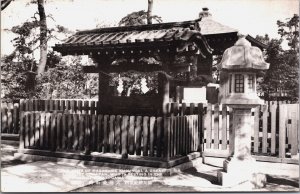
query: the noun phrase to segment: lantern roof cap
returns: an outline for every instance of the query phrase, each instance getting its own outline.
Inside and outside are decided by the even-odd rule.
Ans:
[[[258,47],[252,46],[250,42],[244,37],[240,37],[237,41],[233,46],[225,50],[221,61],[219,65],[220,70],[221,69],[233,70],[265,70],[269,68],[269,63],[266,63],[263,57],[263,53],[262,52]]]

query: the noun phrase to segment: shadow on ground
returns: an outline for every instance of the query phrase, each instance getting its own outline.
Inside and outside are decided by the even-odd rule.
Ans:
[[[19,160],[9,160],[7,161],[1,161],[1,168],[6,168],[7,167],[14,166],[22,164],[26,164],[28,162],[24,162]]]
[[[186,173],[190,174],[194,176],[208,180],[210,182],[215,185],[221,185],[218,183],[217,174],[218,168],[217,170],[207,171],[205,173],[199,172],[198,171],[195,167],[191,167],[193,168],[190,168],[184,171]]]
[[[267,175],[267,183],[271,185],[270,186],[272,189],[272,185],[279,185],[284,188],[287,187],[292,187],[299,188],[299,179],[295,178],[290,178],[286,176],[271,175]]]

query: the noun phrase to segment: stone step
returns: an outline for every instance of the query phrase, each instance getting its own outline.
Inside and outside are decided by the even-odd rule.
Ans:
[[[19,141],[19,134],[11,134],[1,133],[1,140],[8,140],[15,141]]]
[[[19,145],[19,141],[7,140],[1,140],[1,147],[2,149],[2,145],[7,145],[15,147],[17,149]]]

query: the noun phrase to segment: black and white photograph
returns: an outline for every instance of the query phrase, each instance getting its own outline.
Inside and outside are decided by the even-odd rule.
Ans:
[[[299,153],[300,149],[299,114],[299,0],[1,0],[1,101],[0,105],[1,147],[1,192],[198,192],[299,192]]]

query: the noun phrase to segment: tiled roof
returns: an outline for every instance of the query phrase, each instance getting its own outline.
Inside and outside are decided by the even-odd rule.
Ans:
[[[100,32],[78,33],[72,36],[65,40],[64,45],[74,45],[72,46],[81,45],[96,45],[119,44],[125,43],[144,42],[164,41],[181,40],[188,40],[191,35],[197,31],[188,28],[184,28],[174,27],[175,28],[166,29],[150,30],[140,31],[136,30],[132,31],[126,31],[104,32]]]
[[[222,24],[215,21],[210,17],[205,17],[200,21],[198,23],[201,29],[201,34],[206,35],[218,34],[229,33],[235,33],[239,31],[237,30]]]
[[[83,31],[78,32],[72,36],[68,38],[61,44],[57,44],[53,49],[60,52],[64,49],[82,49],[90,46],[95,47],[116,46],[133,46],[137,44],[144,44],[151,43],[153,46],[155,43],[170,42],[190,42],[195,43],[198,47],[203,49],[207,52],[211,53],[212,51],[205,39],[199,31],[195,29],[197,24],[197,20],[193,21],[189,21],[177,23],[167,23],[147,25],[134,26],[120,27],[115,27],[98,29]]]
[[[213,47],[214,52],[222,54],[222,53],[228,46],[233,45],[237,38],[237,30],[214,21],[211,17],[203,17],[203,18],[196,20],[180,22],[166,23],[154,24],[148,25],[132,26],[118,27],[102,28],[90,30],[80,31],[66,39],[62,44],[55,45],[54,50],[61,52],[64,54],[77,54],[81,52],[90,52],[91,49],[98,50],[105,49],[108,47],[115,48],[116,46],[126,48],[124,47],[144,46],[149,45],[158,47],[163,44],[184,42],[185,43],[183,48],[179,48],[179,50],[186,49],[187,46],[195,44],[202,53],[211,53]],[[247,38],[250,42],[262,49],[265,46],[253,38]]]

